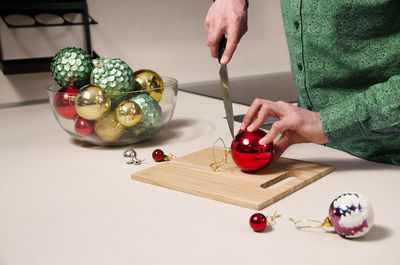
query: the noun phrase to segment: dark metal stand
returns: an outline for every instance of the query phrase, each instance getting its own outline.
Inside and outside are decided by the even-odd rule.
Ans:
[[[89,16],[86,0],[72,0],[68,1],[48,0],[44,1],[36,0],[0,0],[0,15],[7,27],[13,29],[33,27],[66,26],[71,26],[80,25],[84,27],[84,31],[86,42],[86,49],[94,58],[99,56],[92,50],[90,32],[89,24],[98,24],[93,18]],[[16,74],[40,72],[45,72],[49,71],[52,57],[18,59],[4,60],[0,40],[0,67],[4,74]],[[20,25],[13,25],[7,22],[6,17],[12,15],[25,15],[30,17],[34,20],[34,24]],[[40,14],[53,14],[62,18],[64,22],[53,24],[44,24],[37,20],[36,16]],[[64,16],[69,13],[77,13],[82,14],[83,22],[76,23],[66,20]]]

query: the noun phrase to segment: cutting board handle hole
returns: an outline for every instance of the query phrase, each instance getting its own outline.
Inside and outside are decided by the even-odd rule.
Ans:
[[[279,187],[298,177],[292,172],[287,172],[285,173],[280,175],[260,185],[261,188],[267,189],[274,189]]]

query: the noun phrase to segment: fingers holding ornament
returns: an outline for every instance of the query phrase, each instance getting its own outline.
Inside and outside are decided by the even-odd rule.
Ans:
[[[268,106],[274,102],[266,100],[258,98],[257,98],[253,100],[253,101],[243,119],[242,126],[241,124],[241,129],[243,130],[248,129],[246,130],[252,131],[257,129],[261,127],[263,123],[267,120],[269,115],[268,110],[271,108]]]

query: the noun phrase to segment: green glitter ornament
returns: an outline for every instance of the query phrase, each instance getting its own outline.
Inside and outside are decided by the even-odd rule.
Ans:
[[[127,92],[135,90],[135,81],[134,75],[132,70],[125,62],[120,59],[114,59],[102,57],[93,60],[94,67],[90,79],[91,83],[95,84],[104,89],[110,94],[116,95],[122,92]]]
[[[72,86],[79,88],[90,83],[90,74],[93,68],[93,63],[90,54],[84,50],[80,48],[74,47],[67,47],[57,52],[53,58],[50,67],[53,79],[55,80],[57,84],[61,86],[61,87]]]
[[[142,93],[134,96],[130,100],[134,101],[141,107],[143,115],[139,123],[136,125],[128,129],[131,135],[137,136],[159,126],[161,122],[162,118],[162,110],[160,106],[157,101],[153,99],[150,95],[146,93]]]

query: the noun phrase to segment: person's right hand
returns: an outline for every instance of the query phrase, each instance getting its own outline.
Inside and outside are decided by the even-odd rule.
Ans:
[[[275,102],[263,99],[256,98],[251,105],[245,116],[240,130],[247,130],[251,132],[256,130],[261,127],[268,117],[275,117],[279,119],[279,121],[274,122],[270,131],[258,142],[262,145],[272,142],[281,132],[282,134],[278,141],[274,145],[275,154],[274,157],[274,161],[281,156],[281,155],[290,145],[300,143],[308,143],[310,142],[320,144],[328,143],[329,140],[325,133],[321,123],[319,113],[304,109],[282,101]]]
[[[227,42],[225,50],[220,62],[222,64],[226,64],[230,61],[235,50],[241,38],[247,31],[247,9],[245,0],[216,0],[211,6],[206,16],[205,23],[207,38],[207,45],[210,49],[211,55],[216,58],[218,57],[219,43],[223,34],[227,34]]]

